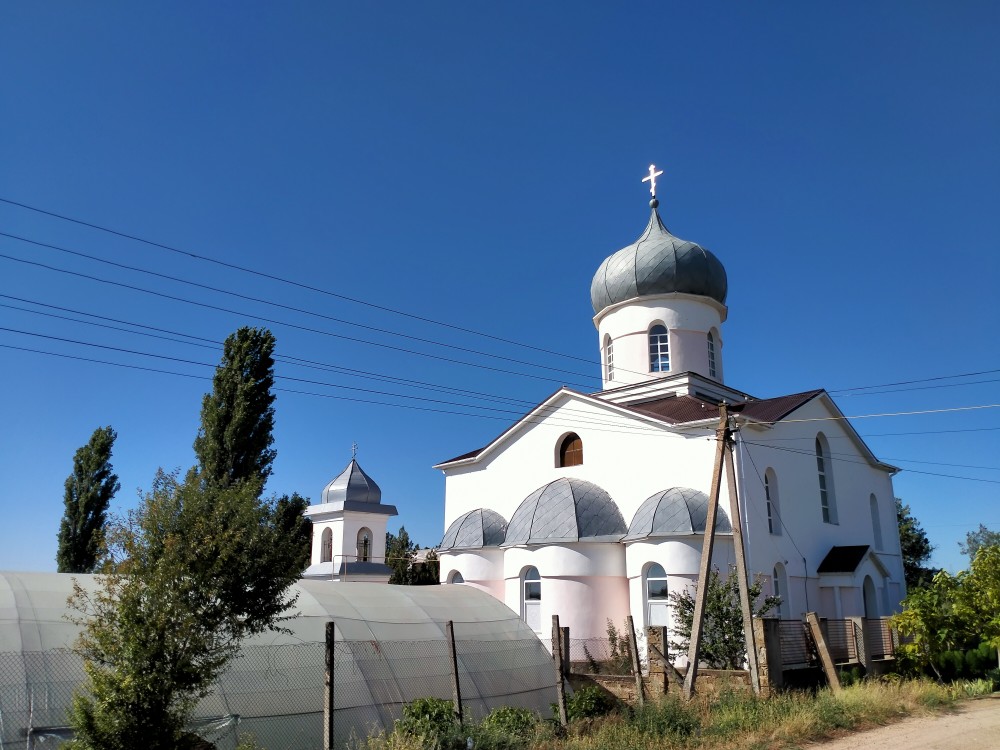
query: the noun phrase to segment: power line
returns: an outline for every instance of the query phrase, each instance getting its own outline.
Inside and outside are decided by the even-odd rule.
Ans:
[[[0,197],[0,202],[54,218],[83,226],[180,255],[285,284],[363,306],[469,334],[563,358],[573,359],[595,365],[593,360],[564,353],[491,334],[478,330],[435,319],[338,293],[283,277],[185,250],[93,223],[71,217],[5,198]]]
[[[132,290],[170,300],[269,323],[294,329],[385,349],[391,350],[465,366],[540,380],[551,383],[556,381],[549,377],[489,366],[484,364],[464,361],[376,341],[341,334],[266,317],[258,314],[243,312],[220,306],[188,299],[122,282],[112,281],[81,272],[73,271],[0,253],[0,258],[76,277],[85,278],[96,282]],[[588,384],[568,383],[583,388],[589,388]]]
[[[868,386],[860,386],[849,388],[837,389],[829,390],[828,393],[845,393],[880,388],[921,383],[990,374],[1000,373],[1000,369],[991,369],[987,370],[977,371],[952,375],[944,375],[912,380],[892,382]],[[996,382],[991,380],[982,382]]]
[[[968,428],[937,430],[911,431],[899,432],[858,434],[865,439],[877,437],[922,435],[931,435],[989,431],[998,431],[1000,427],[983,427],[979,428]],[[794,441],[814,441],[814,436],[803,436],[801,437],[779,437],[759,438],[755,442],[762,443]],[[827,439],[853,439],[848,435],[832,435]]]
[[[248,301],[316,317],[340,324],[441,347],[560,373],[583,377],[594,377],[580,372],[541,364],[453,344],[448,344],[438,341],[345,319],[323,313],[237,292],[175,276],[101,258],[97,256],[3,232],[0,232],[0,236],[65,253],[114,267],[143,274]]]

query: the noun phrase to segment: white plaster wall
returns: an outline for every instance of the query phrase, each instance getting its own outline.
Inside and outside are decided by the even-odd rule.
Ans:
[[[603,346],[607,335],[614,342],[614,380],[606,381],[607,371],[603,372],[605,389],[646,381],[679,372],[690,371],[709,376],[708,365],[707,332],[713,331],[715,336],[716,380],[723,381],[723,345],[721,326],[726,317],[726,307],[708,298],[684,294],[670,294],[638,298],[610,308],[595,319],[598,330],[598,342],[603,363]],[[661,323],[669,330],[670,370],[665,373],[650,373],[649,365],[648,329],[656,323]]]
[[[610,618],[620,624],[629,613],[627,581],[625,575],[624,548],[619,543],[580,543],[571,547],[554,545],[507,548],[504,554],[504,600],[511,609],[521,614],[521,575],[528,566],[537,567],[541,580],[540,633],[543,637],[550,632],[552,615],[560,615],[560,625],[570,627],[571,639],[606,638],[606,620]]]
[[[789,611],[793,618],[812,608],[823,616],[833,617],[827,593],[820,601],[816,568],[833,545],[875,545],[869,499],[872,492],[878,497],[885,549],[876,552],[889,571],[889,580],[899,584],[899,592],[903,593],[903,574],[894,506],[891,475],[869,464],[840,421],[781,422],[769,429],[743,426],[742,437],[747,444],[737,446],[736,454],[745,529],[748,540],[748,568],[770,577],[776,562],[784,562],[789,580]],[[838,520],[837,524],[823,523],[815,455],[815,438],[820,430],[826,435],[832,455],[827,465],[828,476],[832,473]],[[764,491],[762,479],[767,467],[776,473],[781,517],[784,527],[780,536],[768,533]],[[793,420],[820,419],[834,416],[820,397],[788,416]],[[891,603],[893,611],[899,610],[897,601]]]
[[[445,470],[445,528],[463,513],[482,507],[491,508],[509,520],[523,500],[537,488],[560,477],[575,477],[589,481],[603,488],[617,504],[627,526],[642,502],[654,493],[676,486],[700,488],[707,491],[711,479],[714,454],[713,429],[693,430],[685,434],[674,432],[661,423],[640,421],[631,416],[621,416],[617,408],[565,393],[558,396],[544,418],[516,429],[492,452],[475,464]],[[555,468],[558,443],[570,431],[576,432],[583,441],[584,465],[564,468]],[[723,502],[728,503],[728,496],[723,482]]]
[[[313,520],[313,534],[311,564],[319,564],[321,560],[322,534],[324,529],[329,528],[332,534],[332,550],[335,564],[345,559],[350,563],[357,560],[357,533],[364,527],[371,529],[371,557],[373,562],[384,562],[385,554],[385,536],[388,517],[383,514],[372,514],[354,511],[325,511],[323,505],[311,506],[307,514]]]
[[[499,548],[484,548],[473,550],[447,551],[440,553],[440,571],[441,583],[446,584],[452,571],[458,571],[464,579],[464,584],[485,591],[501,601],[505,599],[503,572],[503,550]]]

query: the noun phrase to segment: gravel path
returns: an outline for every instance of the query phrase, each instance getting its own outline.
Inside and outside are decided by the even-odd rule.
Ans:
[[[897,723],[823,743],[815,744],[809,747],[824,750],[1000,750],[1000,696],[961,703],[954,713],[909,718]]]

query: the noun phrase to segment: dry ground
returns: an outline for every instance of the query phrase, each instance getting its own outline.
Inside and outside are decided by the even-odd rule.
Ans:
[[[890,725],[809,746],[815,750],[1000,750],[1000,696],[959,703],[954,712],[930,716],[912,717]]]

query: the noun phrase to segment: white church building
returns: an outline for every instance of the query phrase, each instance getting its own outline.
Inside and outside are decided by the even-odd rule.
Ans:
[[[439,548],[442,583],[476,587],[503,601],[539,633],[547,633],[553,613],[579,638],[603,637],[608,617],[618,624],[631,613],[637,625],[671,625],[668,593],[693,587],[697,580],[715,452],[720,401],[732,405],[736,429],[735,464],[749,574],[763,576],[767,589],[781,597],[780,617],[797,618],[809,610],[831,618],[886,615],[896,611],[905,589],[892,482],[896,468],[878,460],[823,389],[759,399],[725,382],[724,333],[728,279],[722,263],[707,249],[671,234],[660,217],[654,192],[649,222],[638,240],[609,256],[597,270],[590,288],[603,370],[603,390],[588,394],[562,387],[485,446],[436,465],[445,475],[445,533]],[[727,490],[723,481],[713,565],[725,574],[734,558]]]

